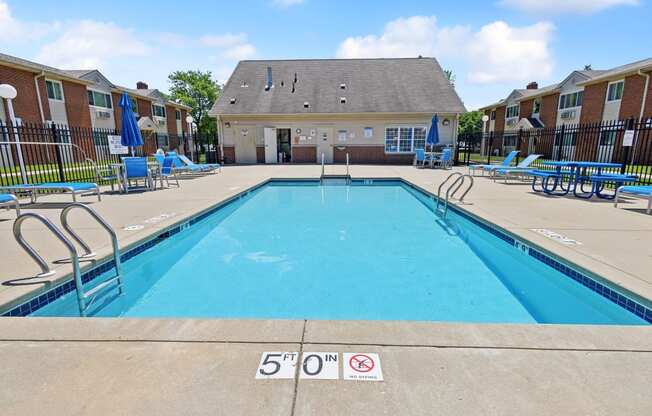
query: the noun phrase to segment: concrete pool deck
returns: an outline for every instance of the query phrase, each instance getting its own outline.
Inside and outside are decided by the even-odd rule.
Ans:
[[[0,318],[1,397],[8,415],[49,408],[49,414],[357,414],[649,414],[652,407],[649,388],[652,378],[652,327],[445,324],[398,322],[170,320]],[[479,178],[462,208],[642,297],[652,300],[652,217],[644,215],[644,201],[630,200],[615,210],[610,202],[547,197],[532,193],[528,185],[506,185]],[[99,204],[93,197],[82,197],[116,228],[122,249],[270,178],[319,178],[320,166],[229,166],[220,174],[182,181],[181,187],[127,195],[105,194]],[[293,380],[253,380],[262,351],[295,351],[380,352],[385,382]],[[15,213],[0,210],[0,282],[0,304],[6,308],[64,278],[71,266],[58,264],[54,279],[35,279],[36,265],[16,244],[10,231]],[[407,166],[351,166],[352,177],[400,177],[432,193],[449,171],[416,170]],[[61,245],[36,222],[25,222],[25,235],[48,261],[68,257]],[[101,257],[111,254],[108,237],[82,212],[71,214],[71,222]],[[59,210],[71,200],[69,196],[47,196],[22,210],[42,214],[58,223]],[[544,228],[578,241],[581,245],[566,246],[531,230]],[[329,173],[343,173],[344,166],[328,166]],[[123,230],[128,225],[143,225],[140,231]]]

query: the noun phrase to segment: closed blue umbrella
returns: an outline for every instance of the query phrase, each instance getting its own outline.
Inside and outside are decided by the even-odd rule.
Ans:
[[[128,94],[124,92],[120,100],[119,105],[122,109],[121,130],[121,145],[131,147],[132,157],[134,154],[134,147],[138,146],[142,146],[144,142],[133,111],[131,105],[131,100]]]
[[[431,124],[426,140],[426,145],[431,145],[431,147],[438,143],[439,143],[438,122],[438,116],[435,114],[432,118]]]

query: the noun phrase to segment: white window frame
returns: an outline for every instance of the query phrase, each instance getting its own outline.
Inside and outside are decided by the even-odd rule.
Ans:
[[[410,154],[415,152],[414,141],[414,129],[424,129],[424,149],[425,147],[425,141],[427,140],[428,126],[424,124],[416,124],[414,125],[389,125],[385,126],[384,145],[384,152],[387,154]],[[388,129],[397,129],[397,138],[396,151],[388,150],[387,145],[387,133]],[[401,150],[401,130],[405,130],[410,129],[410,135],[409,139],[410,145],[410,150]]]
[[[520,113],[520,104],[514,104],[506,107],[505,113],[505,117],[506,121],[508,119],[515,118],[519,117]],[[509,110],[513,108],[517,108],[516,113],[517,114],[509,116],[510,111]]]
[[[50,79],[45,78],[47,79],[45,79],[46,86],[45,84],[46,90],[46,95],[49,100],[51,100],[61,102],[65,102],[65,95],[62,82],[58,80]],[[54,98],[50,98],[48,95],[47,90],[47,83],[49,82],[53,84],[57,84],[59,86],[61,94],[61,99]]]
[[[113,104],[112,97],[111,93],[109,93],[97,89],[87,88],[87,92],[88,91],[95,93],[102,94],[109,97],[109,101],[111,104],[111,108],[99,106],[92,104],[89,101],[89,106],[93,108],[98,109],[105,111],[107,110],[112,111],[113,111]]]
[[[583,101],[583,94],[584,90],[577,90],[579,91],[570,92],[560,95],[558,109],[561,110],[565,110],[578,108],[582,107]],[[571,95],[575,94],[579,95],[580,93],[582,96],[582,101],[578,106],[577,103],[577,97],[576,100],[576,105],[567,107],[562,107],[562,101],[566,101],[561,98]]]
[[[608,83],[606,95],[606,102],[617,102],[622,100],[622,95],[623,97],[624,93],[625,80],[623,79],[615,81],[613,81]],[[610,91],[612,86],[616,85],[618,84],[622,84],[622,87],[621,94],[620,98],[614,99],[609,99]]]
[[[541,106],[542,102],[540,101],[542,100],[537,98],[533,100],[533,104],[532,113],[533,115],[538,114],[540,114]],[[538,110],[537,107],[537,102],[538,104]],[[537,109],[537,111],[534,110]]]
[[[163,105],[152,103],[152,115],[155,117],[163,119],[166,119],[167,113],[165,106]],[[163,108],[163,116],[156,115],[154,109],[155,107],[159,107]]]
[[[182,113],[181,115],[181,110],[177,109],[175,109],[175,120],[177,121],[181,121]]]

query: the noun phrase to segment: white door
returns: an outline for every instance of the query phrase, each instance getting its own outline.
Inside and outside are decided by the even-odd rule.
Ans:
[[[275,128],[264,128],[265,159],[265,163],[270,164],[274,163],[278,163],[277,144],[277,133]]]
[[[323,153],[325,163],[333,163],[333,147],[331,143],[332,129],[328,128],[318,128],[317,147],[317,163],[321,163]]]

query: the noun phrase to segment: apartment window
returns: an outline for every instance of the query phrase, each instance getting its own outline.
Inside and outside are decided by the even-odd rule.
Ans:
[[[175,118],[177,121],[181,120],[181,111],[177,109],[175,109]]]
[[[112,109],[111,95],[102,92],[91,90],[87,90],[88,95],[89,103],[92,106],[100,107],[108,109]]]
[[[165,134],[157,133],[156,136],[157,148],[166,149],[168,149],[169,145],[169,138],[167,134]]]
[[[624,87],[624,81],[620,81],[614,82],[609,84],[608,89],[607,97],[607,101],[614,101],[621,100],[622,98]]]
[[[166,114],[165,107],[160,105],[154,104],[152,106],[153,115],[157,117],[165,118],[166,116]]]
[[[509,118],[518,117],[519,113],[519,106],[518,104],[516,105],[508,106],[506,110],[506,118]]]
[[[490,114],[490,120],[495,120],[496,118],[496,111],[494,110],[492,110]]]
[[[415,149],[423,149],[425,146],[426,132],[426,128],[422,126],[411,127],[387,127],[385,130],[385,153],[409,153],[414,152]]]
[[[53,100],[64,101],[63,90],[61,82],[57,81],[49,80],[45,80],[47,94],[48,98]]]
[[[562,109],[577,107],[582,106],[583,95],[583,91],[579,91],[577,92],[561,95],[559,108]]]
[[[541,106],[541,102],[538,98],[537,100],[534,100],[533,107],[533,114],[539,114],[540,112]]]

